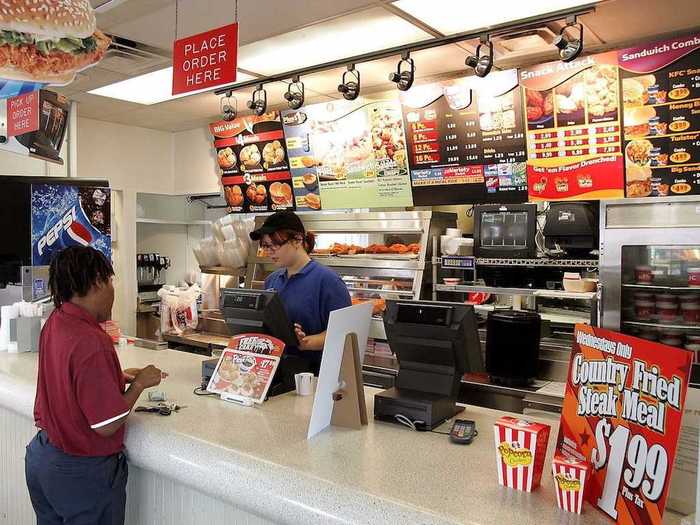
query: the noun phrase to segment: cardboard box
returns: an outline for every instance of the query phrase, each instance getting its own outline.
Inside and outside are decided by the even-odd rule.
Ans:
[[[550,426],[545,424],[531,422],[521,419],[506,416],[499,419],[494,426],[499,485],[529,492],[539,486],[547,449],[547,445],[550,432]]]
[[[581,513],[585,494],[586,485],[591,468],[589,463],[578,459],[569,457],[558,451],[555,454],[552,464],[554,482],[558,505],[560,509],[570,512]]]

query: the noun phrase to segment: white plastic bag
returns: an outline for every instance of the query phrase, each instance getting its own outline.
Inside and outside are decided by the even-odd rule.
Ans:
[[[198,309],[197,302],[202,293],[201,289],[196,283],[188,288],[177,288],[170,286],[165,286],[160,289],[158,294],[161,299],[160,316],[161,314],[161,333],[174,333],[180,335],[188,331],[196,330],[198,323]]]

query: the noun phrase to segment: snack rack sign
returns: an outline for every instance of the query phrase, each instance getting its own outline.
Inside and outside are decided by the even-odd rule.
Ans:
[[[586,325],[576,325],[575,335],[561,419],[558,446],[568,457],[591,462],[593,469],[586,496],[588,501],[621,524],[660,524],[667,499],[689,377],[692,356],[690,352]]]

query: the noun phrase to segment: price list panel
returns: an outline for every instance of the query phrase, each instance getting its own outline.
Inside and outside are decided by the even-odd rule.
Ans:
[[[529,196],[531,200],[567,200],[617,198],[624,197],[624,178],[619,80],[615,52],[586,57],[566,64],[554,62],[521,70],[520,77],[527,118],[527,165]]]
[[[419,103],[404,100],[411,95],[402,95],[403,109],[415,205],[493,202],[522,202],[527,200],[525,165],[526,154],[521,101],[515,71],[498,73],[494,78],[500,82],[494,91],[474,90],[467,82],[458,82],[439,86],[432,100]]]
[[[620,63],[624,98],[624,144],[626,179],[626,196],[633,198],[681,195],[700,195],[700,35],[692,35],[675,39],[647,44],[639,47],[622,50],[618,53]]]

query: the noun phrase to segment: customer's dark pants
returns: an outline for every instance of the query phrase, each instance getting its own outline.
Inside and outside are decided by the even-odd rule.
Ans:
[[[124,525],[128,468],[126,458],[123,453],[105,457],[84,457],[68,455],[49,443],[45,432],[40,431],[26,447],[25,468],[26,479],[33,507],[37,516],[37,525]]]

